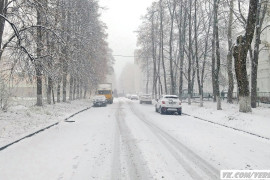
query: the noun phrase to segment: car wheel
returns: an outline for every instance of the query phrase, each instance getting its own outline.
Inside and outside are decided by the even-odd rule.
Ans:
[[[160,114],[165,114],[165,111],[164,113],[162,109],[160,105],[159,110]]]

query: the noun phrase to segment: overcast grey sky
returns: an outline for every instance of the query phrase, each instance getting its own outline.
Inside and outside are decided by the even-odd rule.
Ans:
[[[133,56],[136,48],[136,34],[135,32],[140,24],[140,20],[141,16],[145,14],[147,7],[149,7],[154,0],[100,0],[100,5],[107,8],[106,10],[102,10],[102,20],[107,24],[108,28],[107,32],[109,36],[108,37],[109,46],[113,51],[113,55],[120,55]],[[116,61],[114,69],[117,77],[118,78],[121,73],[122,69],[127,62],[133,62],[134,58],[115,57]]]

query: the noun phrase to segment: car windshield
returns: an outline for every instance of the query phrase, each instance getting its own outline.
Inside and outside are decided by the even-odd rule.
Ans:
[[[112,92],[109,90],[100,90],[99,89],[98,94],[102,95],[103,94],[110,94]]]

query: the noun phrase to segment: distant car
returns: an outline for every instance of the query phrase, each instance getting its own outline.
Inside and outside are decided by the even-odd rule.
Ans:
[[[103,95],[96,95],[98,96],[94,96],[92,100],[93,100],[93,105],[96,107],[107,106],[107,101],[105,96]]]
[[[131,95],[130,99],[133,100],[139,100],[139,97],[136,95]]]
[[[131,99],[131,95],[129,93],[128,95],[127,93],[126,98]]]
[[[164,95],[163,97],[158,100],[155,106],[155,110],[161,114],[171,113],[175,113],[177,112],[179,116],[180,115],[182,114],[182,107],[181,102],[178,97],[179,96],[173,95]]]
[[[151,104],[152,104],[152,100],[151,95],[145,94],[144,94],[140,96],[140,104],[144,103]]]

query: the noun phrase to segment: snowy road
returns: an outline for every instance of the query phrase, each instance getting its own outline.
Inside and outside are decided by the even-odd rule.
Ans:
[[[199,120],[188,116],[161,115],[155,112],[152,105],[142,105],[137,102],[119,98],[115,103],[104,108],[93,108],[78,115],[71,119],[72,122],[64,122],[35,136],[24,140],[0,152],[0,179],[34,179],[54,179],[58,180],[63,179],[152,179],[219,179],[219,170],[224,169],[270,169],[270,141]]]

